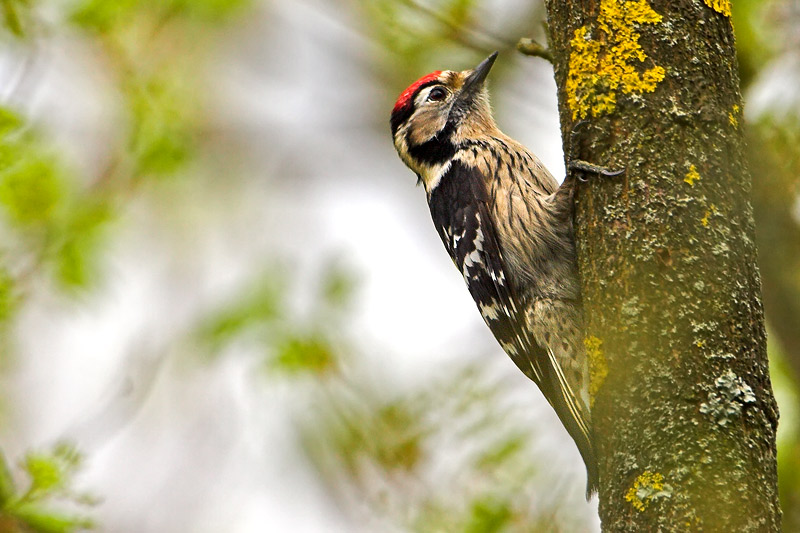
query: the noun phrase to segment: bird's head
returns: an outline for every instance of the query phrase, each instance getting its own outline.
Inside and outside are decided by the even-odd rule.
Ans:
[[[391,127],[395,146],[401,158],[420,178],[425,184],[447,164],[454,154],[457,146],[465,140],[476,139],[496,131],[496,126],[492,117],[488,94],[484,82],[498,54],[495,52],[473,69],[462,71],[435,71],[419,79],[402,92],[396,102],[391,115]]]

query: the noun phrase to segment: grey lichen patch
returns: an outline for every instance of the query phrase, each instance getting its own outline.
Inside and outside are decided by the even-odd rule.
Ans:
[[[730,361],[734,360],[736,356],[733,354],[728,352],[726,353],[713,353],[707,356],[711,360],[726,361]]]
[[[627,300],[622,304],[621,311],[622,315],[631,318],[638,316],[641,313],[642,309],[638,296],[633,296]]]
[[[626,206],[620,203],[610,203],[603,206],[603,210],[606,220],[610,221],[619,220],[625,220],[627,216]]]
[[[716,256],[722,255],[723,256],[728,256],[729,252],[730,252],[730,248],[726,242],[720,242],[712,248],[712,254]]]
[[[700,407],[700,412],[709,415],[719,426],[725,426],[740,415],[744,406],[757,402],[751,387],[745,383],[743,379],[737,376],[732,370],[728,369],[716,379],[714,383],[716,390],[709,393],[707,402],[703,402]]]
[[[691,326],[694,333],[706,332],[710,332],[712,333],[718,331],[718,323],[715,321],[702,322],[696,321],[692,321]]]

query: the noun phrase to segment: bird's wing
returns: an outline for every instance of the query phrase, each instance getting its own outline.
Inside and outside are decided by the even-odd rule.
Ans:
[[[500,344],[519,368],[538,385],[577,444],[588,465],[595,460],[591,443],[588,412],[578,394],[571,386],[551,349],[538,344],[526,325],[525,311],[506,272],[502,249],[488,202],[489,198],[484,177],[478,169],[455,160],[430,194],[429,203],[434,224],[456,266],[460,271],[485,321]]]

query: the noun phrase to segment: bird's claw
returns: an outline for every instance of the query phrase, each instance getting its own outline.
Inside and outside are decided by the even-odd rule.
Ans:
[[[568,172],[575,172],[577,179],[582,182],[587,182],[586,174],[594,174],[607,177],[614,177],[623,174],[626,170],[613,170],[597,165],[592,164],[579,158],[579,147],[578,136],[580,131],[585,125],[589,124],[589,120],[585,119],[581,119],[573,125],[570,134],[568,153]]]
[[[569,169],[573,171],[578,171],[582,173],[588,173],[595,174],[607,177],[613,177],[618,176],[624,173],[626,169],[615,170],[611,170],[605,167],[595,165],[579,159],[576,159],[569,162]],[[589,181],[587,179],[582,177],[579,174],[578,179],[583,182]]]

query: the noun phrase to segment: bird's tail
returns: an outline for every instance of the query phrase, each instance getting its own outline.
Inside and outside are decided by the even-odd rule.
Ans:
[[[599,490],[599,478],[597,461],[593,439],[591,420],[588,408],[580,396],[576,395],[566,378],[552,351],[547,349],[550,365],[544,365],[541,385],[546,397],[577,446],[585,464],[587,472],[587,478],[586,497],[587,501]]]

